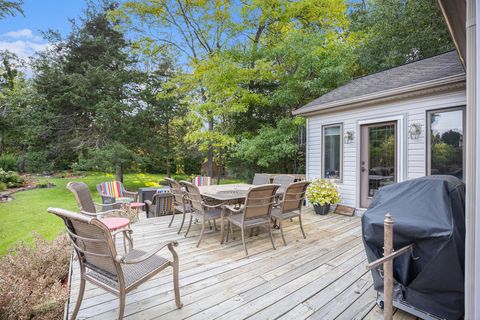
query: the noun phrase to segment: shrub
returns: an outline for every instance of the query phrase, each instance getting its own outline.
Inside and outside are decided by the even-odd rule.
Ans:
[[[17,159],[14,155],[10,154],[2,154],[0,157],[0,168],[1,168],[6,171],[17,171]]]
[[[22,186],[26,183],[25,182],[24,178],[20,176],[17,172],[13,171],[5,171],[2,169],[0,169],[0,182],[5,183],[7,187],[11,188],[14,187],[18,187]]]
[[[62,319],[64,306],[68,296],[68,290],[66,284],[70,254],[70,246],[67,238],[64,234],[50,243],[36,235],[34,247],[21,243],[14,249],[0,259],[0,319]]]
[[[0,191],[3,191],[7,189],[7,185],[5,183],[1,182],[0,183]]]
[[[340,195],[336,185],[328,179],[315,179],[309,186],[306,193],[307,198],[309,202],[315,205],[335,204],[341,201]]]

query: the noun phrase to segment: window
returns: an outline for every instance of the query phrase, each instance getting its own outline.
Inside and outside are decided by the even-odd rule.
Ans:
[[[342,139],[342,133],[343,129],[341,124],[323,126],[323,163],[322,170],[324,178],[341,180],[342,174],[341,166],[342,146],[343,148]]]
[[[452,175],[464,180],[463,170],[464,166],[464,137],[465,107],[455,108],[431,111],[427,112],[427,173],[430,175]]]

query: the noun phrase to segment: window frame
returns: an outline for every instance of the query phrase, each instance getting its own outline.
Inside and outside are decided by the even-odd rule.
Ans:
[[[466,147],[465,149],[466,141],[466,105],[461,105],[459,106],[449,107],[436,109],[432,109],[426,110],[426,130],[425,134],[426,140],[425,138],[426,144],[426,166],[425,164],[426,172],[426,176],[431,176],[431,114],[436,113],[449,112],[458,110],[462,111],[463,149],[462,151],[463,155],[462,160],[463,171],[465,174],[466,155]],[[464,176],[463,182],[465,179],[465,175]]]
[[[344,132],[343,131],[343,123],[341,122],[339,123],[335,123],[324,125],[322,125],[321,138],[322,148],[321,171],[321,177],[325,179],[329,179],[334,181],[338,183],[342,183],[343,181],[343,169],[344,171],[343,158],[344,145],[343,136]],[[339,127],[340,129],[340,151],[339,149],[340,157],[339,169],[340,171],[340,177],[338,178],[329,178],[325,177],[325,129],[329,128],[333,128],[331,127]]]

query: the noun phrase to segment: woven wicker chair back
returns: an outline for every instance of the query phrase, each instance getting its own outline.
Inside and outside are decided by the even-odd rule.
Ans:
[[[293,183],[295,179],[295,177],[291,175],[285,175],[281,174],[283,175],[278,175],[273,178],[273,184],[280,184],[281,186],[281,188],[285,188],[286,189],[289,185]]]
[[[76,200],[78,206],[81,211],[85,211],[91,213],[96,213],[96,208],[90,191],[88,187],[85,183],[81,182],[69,182],[67,185],[67,189],[72,192]]]
[[[213,184],[212,178],[208,176],[196,176],[192,181],[193,184],[197,186],[208,186]]]
[[[284,194],[283,198],[282,211],[283,213],[297,210],[301,209],[305,198],[305,194],[308,186],[311,183],[307,181],[303,181],[299,182],[293,183],[288,186]]]
[[[201,195],[201,194],[197,186],[193,184],[186,181],[180,181],[181,185],[185,188],[185,190],[187,193],[188,197],[188,201],[190,202],[192,209],[198,212],[203,213],[204,211],[203,204],[202,206],[203,201]]]
[[[275,196],[277,189],[281,186],[273,184],[263,185],[250,188],[245,201],[245,207],[243,212],[244,216],[244,220],[268,217],[270,216],[272,207],[275,202]]]
[[[252,183],[254,185],[258,185],[269,184],[271,175],[269,174],[259,173],[255,173]]]
[[[180,183],[173,179],[169,178],[165,178],[170,187],[170,192],[172,193],[176,205],[182,205],[183,201],[184,190],[183,192],[181,187]]]
[[[114,258],[117,254],[110,232],[106,226],[96,218],[92,218],[62,209],[55,209],[49,208],[48,211],[63,219],[70,239],[73,245],[81,264],[103,276],[115,282],[117,281],[121,268]]]

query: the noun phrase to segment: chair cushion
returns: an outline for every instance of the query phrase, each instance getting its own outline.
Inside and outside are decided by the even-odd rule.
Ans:
[[[112,196],[116,198],[123,197],[123,187],[120,181],[112,181],[108,182],[102,182],[100,185],[101,192],[107,195]]]

